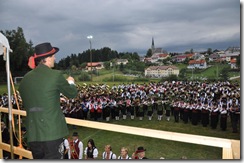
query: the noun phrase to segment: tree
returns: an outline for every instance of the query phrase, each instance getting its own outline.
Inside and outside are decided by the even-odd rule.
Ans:
[[[74,65],[72,65],[71,68],[72,71],[76,71],[77,69],[78,68]]]
[[[104,68],[107,70],[111,69],[110,68],[110,61],[106,61],[105,63],[104,61]]]
[[[20,71],[26,71],[30,70],[27,63],[28,63],[28,58],[32,55],[34,54],[34,50],[32,41],[29,41],[29,43],[27,43],[25,38],[23,30],[21,27],[17,27],[17,30],[12,30],[0,31],[1,32],[6,36],[9,42],[10,46],[13,51],[13,52],[10,53],[10,67],[11,71],[15,72]],[[6,70],[4,69],[3,69],[4,71]],[[0,70],[2,70],[1,68]]]
[[[145,57],[147,57],[147,58],[152,56],[152,49],[148,49],[147,53]]]
[[[193,49],[191,49],[190,52],[192,55],[194,53]]]
[[[79,81],[90,81],[91,79],[90,75],[86,72],[84,72],[82,71],[80,76],[78,78]]]
[[[240,61],[241,63],[240,55],[238,55],[236,59],[236,66],[239,70],[240,68]]]
[[[213,53],[211,48],[208,48],[207,52],[209,55]]]
[[[186,80],[186,74],[187,70],[188,69],[185,68],[181,69],[178,77],[182,80]]]
[[[228,67],[223,68],[220,72],[220,79],[224,81],[228,81],[229,80],[229,76],[230,68]]]
[[[84,69],[85,67],[86,69],[87,63],[85,62],[81,64],[80,63],[80,68]]]
[[[125,70],[124,69],[124,65],[125,64],[121,63],[119,69],[121,71]]]

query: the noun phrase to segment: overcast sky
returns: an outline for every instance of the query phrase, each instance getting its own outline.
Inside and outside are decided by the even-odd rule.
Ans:
[[[119,52],[137,52],[141,55],[145,55],[148,49],[151,47],[152,37],[154,37],[155,47],[160,47],[170,52],[184,52],[192,48],[196,51],[208,50],[206,48],[219,49],[225,49],[229,46],[240,46],[240,0],[2,0],[0,7],[0,30],[7,30],[17,29],[18,26],[23,28],[26,40],[32,40],[35,45],[44,42],[51,42],[52,45],[60,48],[59,54],[55,56],[58,60],[72,53],[78,54],[89,49],[89,44],[88,35],[93,35],[92,44],[92,48],[99,49],[104,47],[108,47]]]

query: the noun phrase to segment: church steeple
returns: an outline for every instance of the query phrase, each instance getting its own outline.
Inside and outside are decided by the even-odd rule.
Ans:
[[[152,43],[151,47],[152,55],[154,53],[155,49],[154,42],[154,38],[152,36]]]

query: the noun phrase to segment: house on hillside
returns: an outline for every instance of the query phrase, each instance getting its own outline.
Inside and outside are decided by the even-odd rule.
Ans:
[[[237,64],[236,66],[237,61],[236,58],[232,58],[234,59],[231,59],[230,63],[231,67],[231,69],[237,69]]]
[[[146,69],[145,70],[145,76],[148,77],[155,77],[159,78],[162,77],[166,77],[170,75],[174,75],[178,76],[179,74],[179,68],[175,66],[151,66]]]
[[[103,62],[91,62],[93,63],[89,62],[88,62],[86,66],[86,70],[90,71],[96,69],[94,70],[99,70],[104,68]]]
[[[194,68],[202,69],[206,69],[207,67],[207,65],[206,60],[202,59],[200,60],[190,60],[187,67],[189,69],[196,69]]]
[[[209,61],[216,61],[220,58],[219,54],[215,53],[211,54],[209,57]]]
[[[157,54],[158,58],[158,60],[163,60],[168,58],[169,56],[169,54],[167,54],[161,53],[163,54]]]
[[[231,54],[221,54],[220,57],[222,60],[223,61],[225,61],[230,62],[233,58],[237,58],[240,54],[241,53],[233,53]]]
[[[194,59],[195,58],[195,54],[193,53],[189,54],[182,54],[174,56],[172,60],[179,63],[183,62],[187,59]]]
[[[225,54],[228,55],[236,55],[240,54],[240,47],[229,47],[225,50]]]
[[[121,64],[125,65],[129,62],[128,61],[127,59],[117,59],[116,62],[117,65],[121,65]]]
[[[186,55],[178,55],[174,57],[174,61],[180,63],[185,61],[187,57]]]
[[[150,57],[144,59],[144,62],[156,63],[157,62],[160,60],[163,60],[168,58],[169,56],[169,54],[159,53],[155,54],[154,54]]]

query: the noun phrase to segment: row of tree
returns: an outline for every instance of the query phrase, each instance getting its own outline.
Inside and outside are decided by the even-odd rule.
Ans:
[[[113,50],[112,50],[108,47],[103,47],[105,48],[97,49],[92,49],[90,55],[90,50],[87,50],[77,55],[76,54],[72,54],[60,60],[57,64],[57,68],[65,70],[66,69],[70,69],[74,64],[74,66],[84,68],[86,65],[86,63],[91,62],[91,54],[92,56],[92,62],[105,62],[110,61],[116,59],[127,59],[130,61],[139,61],[139,57],[138,53],[134,52],[135,53],[124,52],[126,53],[118,53],[117,51]]]
[[[34,54],[34,49],[33,44],[31,40],[27,42],[24,35],[23,29],[20,27],[18,27],[17,30],[8,30],[4,31],[0,30],[1,34],[2,33],[6,36],[13,51],[10,55],[11,60],[10,61],[11,70],[14,71],[28,71],[29,69],[27,65],[29,57]],[[139,61],[139,56],[137,52],[132,53],[126,52],[122,52],[118,53],[117,51],[113,50],[112,50],[108,47],[103,47],[105,48],[97,49],[92,49],[91,54],[92,52],[92,62],[104,62],[109,61],[115,59],[126,59],[135,61]],[[56,64],[57,68],[62,69],[69,69],[73,65],[74,65],[79,68],[83,64],[91,61],[90,58],[90,50],[87,50],[83,52],[78,54],[72,54],[62,59],[57,63]],[[4,66],[4,61],[2,57],[0,60],[0,64]],[[0,70],[1,71],[5,71],[5,67],[1,65]]]
[[[10,53],[10,68],[13,72],[18,71],[27,71],[29,70],[28,65],[27,66],[29,56],[33,55],[34,54],[34,50],[32,41],[27,42],[25,38],[24,33],[22,28],[18,27],[17,30],[12,30],[0,31],[4,35],[6,36],[9,42],[10,46],[13,51],[14,52]],[[5,62],[1,56],[0,63],[0,65],[5,65]],[[5,71],[5,66],[0,66],[0,71]]]

